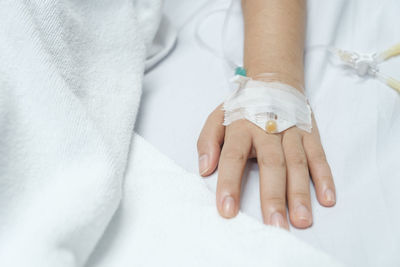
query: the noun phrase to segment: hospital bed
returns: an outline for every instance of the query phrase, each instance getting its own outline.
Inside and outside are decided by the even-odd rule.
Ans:
[[[317,120],[326,154],[334,175],[337,191],[337,205],[332,208],[320,207],[313,193],[312,200],[314,222],[312,227],[304,231],[291,227],[291,233],[301,240],[326,252],[349,266],[400,266],[400,201],[397,193],[400,187],[400,95],[375,79],[359,77],[352,72],[332,63],[329,53],[322,50],[309,50],[306,55],[306,91]],[[229,1],[217,1],[203,9],[198,10],[205,1],[189,1],[167,0],[165,4],[165,14],[178,30],[178,39],[175,48],[166,59],[146,74],[141,105],[135,130],[148,141],[187,171],[197,173],[197,161],[196,140],[208,114],[223,100],[230,90],[227,80],[228,75],[222,61],[199,46],[194,34],[198,22],[210,11],[226,7]],[[394,0],[378,1],[345,0],[325,1],[309,1],[307,46],[322,45],[332,45],[346,49],[367,52],[379,51],[400,41],[399,13],[400,3]],[[249,161],[245,174],[241,208],[243,212],[260,221],[261,215],[258,185],[258,170],[256,162]],[[224,13],[219,11],[202,23],[200,33],[210,45],[218,47]],[[400,77],[400,58],[385,63],[381,68],[395,77]],[[215,192],[217,173],[203,180],[211,190]],[[242,37],[239,28],[230,32],[230,40],[236,40],[239,45]],[[232,24],[238,23],[240,16],[235,13]],[[196,11],[200,12],[192,20],[186,21]]]

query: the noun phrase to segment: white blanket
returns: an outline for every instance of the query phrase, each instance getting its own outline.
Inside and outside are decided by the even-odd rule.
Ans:
[[[161,16],[161,0],[140,0],[44,1],[0,0],[0,231],[0,257],[2,266],[58,266],[82,266],[102,235],[120,202],[122,189],[122,182],[134,124],[140,98],[146,52],[153,41]]]
[[[133,150],[129,161],[129,165],[124,186],[124,196],[121,206],[91,258],[87,267],[160,266],[187,266],[200,267],[207,266],[224,267],[237,266],[312,267],[327,266],[342,266],[329,256],[300,241],[286,231],[266,226],[241,212],[235,220],[227,220],[220,217],[215,209],[215,195],[208,190],[197,174],[191,174],[184,170],[154,148],[141,137],[135,134],[133,141]]]

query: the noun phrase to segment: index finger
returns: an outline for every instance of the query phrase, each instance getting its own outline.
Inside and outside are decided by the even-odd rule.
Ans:
[[[230,218],[235,217],[239,209],[240,197],[240,190],[242,178],[245,167],[251,147],[251,138],[249,133],[242,128],[246,127],[245,123],[238,121],[228,126],[226,129],[224,146],[223,146],[218,167],[217,200],[217,206],[220,214],[226,218]]]

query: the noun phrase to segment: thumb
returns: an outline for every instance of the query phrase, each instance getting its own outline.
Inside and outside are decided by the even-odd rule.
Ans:
[[[224,138],[225,132],[225,126],[223,126],[223,122],[224,114],[220,104],[211,114],[210,114],[202,130],[198,139],[197,146],[199,158],[199,172],[202,177],[208,176],[214,172],[217,166]]]

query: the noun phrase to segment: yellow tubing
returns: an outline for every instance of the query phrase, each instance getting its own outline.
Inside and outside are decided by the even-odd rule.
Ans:
[[[400,43],[391,47],[380,54],[379,57],[381,60],[382,61],[383,61],[395,56],[400,55]]]
[[[386,80],[386,84],[400,93],[400,81],[397,80],[393,78],[389,77]]]

